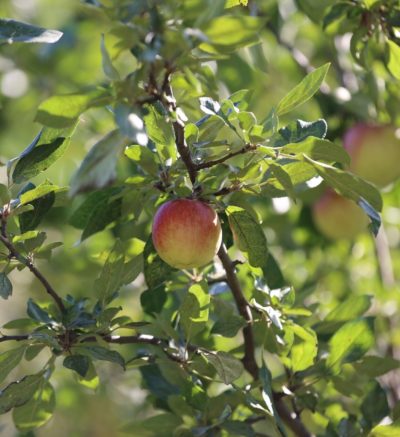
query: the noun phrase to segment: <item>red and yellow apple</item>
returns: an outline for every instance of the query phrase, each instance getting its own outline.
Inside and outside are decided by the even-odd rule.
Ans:
[[[322,234],[331,239],[351,239],[367,229],[369,221],[367,216],[364,212],[356,203],[351,200],[341,196],[331,189],[328,189],[318,201],[312,206],[312,214],[315,225]]]
[[[213,208],[203,201],[188,199],[179,199],[166,202],[159,208],[155,215],[153,223],[152,232],[153,243],[158,254],[168,264],[176,268],[183,269],[200,267],[205,265],[211,261],[216,254],[220,247],[222,239],[222,232],[220,222],[217,214]]]
[[[343,144],[352,159],[348,170],[379,187],[384,187],[393,182],[400,177],[400,130],[391,125],[382,125],[360,122],[349,129],[345,134],[343,140]]]

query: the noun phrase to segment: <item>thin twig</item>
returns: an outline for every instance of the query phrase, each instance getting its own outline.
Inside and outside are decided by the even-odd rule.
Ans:
[[[11,341],[20,341],[27,340],[29,337],[28,333],[23,335],[1,335],[0,338],[0,342]]]
[[[1,216],[1,227],[0,240],[9,251],[10,255],[26,266],[41,283],[47,292],[53,299],[62,313],[66,313],[66,309],[63,303],[61,298],[43,275],[35,266],[30,259],[25,257],[19,253],[17,249],[10,240],[7,233],[7,218],[6,209]]]
[[[199,170],[209,168],[219,164],[223,163],[231,158],[241,154],[244,154],[249,151],[256,150],[257,146],[253,144],[247,144],[239,150],[237,151],[228,153],[227,155],[217,159],[208,161],[203,163],[195,164],[194,163],[196,170]]]
[[[177,118],[172,123],[174,131],[175,136],[175,140],[178,151],[186,167],[191,181],[193,185],[195,184],[197,175],[197,171],[195,163],[193,162],[189,148],[186,142],[184,131],[184,125],[182,121]],[[173,92],[168,79],[163,83],[164,90],[163,90],[167,98],[165,103],[169,108],[170,112],[176,112],[177,108],[176,101],[174,97]]]

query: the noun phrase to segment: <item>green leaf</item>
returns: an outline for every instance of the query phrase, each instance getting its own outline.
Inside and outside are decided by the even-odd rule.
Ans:
[[[95,292],[98,297],[101,306],[104,307],[109,302],[111,298],[119,289],[123,285],[122,280],[124,269],[125,256],[122,244],[120,240],[116,240],[114,247],[110,252],[105,263],[98,279],[96,279],[94,286]]]
[[[79,193],[105,187],[113,182],[116,177],[116,165],[119,155],[127,141],[125,137],[121,135],[120,130],[113,130],[105,136],[98,142],[94,145],[84,159],[79,168],[73,177],[71,182],[70,195],[73,196]]]
[[[390,357],[382,357],[370,355],[364,357],[359,361],[352,364],[354,368],[358,374],[364,375],[371,379],[383,375],[392,370],[400,369],[400,361]]]
[[[150,289],[145,290],[140,296],[140,301],[143,311],[150,315],[154,315],[154,313],[160,313],[162,310],[167,299],[167,294],[165,290],[165,284],[160,284]]]
[[[362,199],[366,200],[374,209],[381,211],[382,207],[382,199],[380,193],[375,186],[356,176],[351,173],[344,171],[330,165],[317,162],[313,160],[305,155],[306,160],[311,164],[330,186],[336,189],[340,194],[353,200],[358,203]]]
[[[105,74],[109,79],[114,80],[120,80],[120,76],[117,70],[113,65],[106,47],[105,42],[104,34],[102,34],[101,39],[101,44],[102,64],[103,70]]]
[[[70,139],[76,126],[74,125],[66,129],[61,129],[43,128],[31,144],[21,153],[19,157],[13,159],[7,164],[9,171],[15,165],[12,172],[12,180],[16,183],[21,183],[33,177],[46,170],[57,160],[63,155],[69,145]]]
[[[20,205],[31,203],[36,200],[51,193],[62,191],[66,191],[66,186],[61,188],[55,185],[47,183],[43,183],[38,186],[27,191],[20,195]]]
[[[275,419],[276,424],[282,436],[286,436],[286,433],[280,418],[276,410],[273,399],[272,382],[272,377],[270,372],[263,358],[261,367],[259,370],[259,374],[262,385],[262,397],[264,401],[268,411]]]
[[[49,315],[46,311],[45,311],[32,300],[34,299],[29,298],[27,304],[27,312],[28,316],[32,318],[32,319],[42,323],[49,324],[53,322],[52,318]]]
[[[125,149],[125,155],[130,159],[134,161],[148,173],[153,176],[158,176],[159,168],[158,170],[157,155],[149,150],[146,146],[134,145]]]
[[[400,80],[400,49],[399,45],[394,42],[395,41],[387,40],[387,44],[389,49],[389,61],[387,65],[387,66],[389,70],[393,76]]]
[[[43,382],[43,372],[33,375],[29,375],[16,382],[10,384],[0,392],[0,415],[5,413],[13,408],[23,405],[29,401]]]
[[[9,322],[8,322],[1,327],[4,329],[33,329],[37,327],[38,323],[29,318],[22,318],[20,319],[16,319]]]
[[[357,296],[353,295],[348,298],[331,311],[327,315],[323,321],[315,325],[313,328],[318,334],[335,333],[347,320],[352,320],[361,316],[369,309],[372,303],[372,296],[366,295]]]
[[[217,320],[213,326],[211,330],[212,334],[220,335],[226,337],[231,338],[235,336],[242,327],[246,326],[245,320],[234,312],[234,307],[229,303],[221,299],[213,298],[214,311],[217,317]]]
[[[303,154],[304,154],[317,161],[335,162],[343,164],[350,164],[350,158],[345,149],[341,146],[326,140],[313,137],[310,137],[301,142],[290,143],[278,149],[280,153],[290,154],[301,159]]]
[[[0,272],[0,296],[4,299],[8,299],[8,297],[12,295],[12,293],[13,287],[11,282],[7,276],[4,272]]]
[[[273,174],[282,186],[289,197],[293,199],[295,198],[294,188],[290,175],[285,171],[284,167],[281,166],[275,163],[271,163],[269,167],[271,170]]]
[[[304,141],[307,137],[314,137],[322,139],[325,138],[327,131],[327,122],[323,119],[319,119],[313,122],[307,122],[299,119],[283,128],[279,129],[279,134],[276,135],[276,139],[273,143],[274,147],[280,147],[292,143],[296,143]]]
[[[93,209],[90,216],[88,221],[82,233],[81,237],[81,241],[85,240],[96,233],[104,230],[107,226],[121,218],[122,210],[122,198],[117,198],[112,201],[112,197],[108,203],[97,204]]]
[[[152,240],[151,234],[148,239],[144,248],[143,254],[144,258],[144,274],[146,282],[150,290],[162,284],[166,281],[173,271],[171,267],[160,258],[155,250]]]
[[[288,327],[294,334],[294,342],[290,350],[290,359],[288,364],[292,371],[296,372],[304,370],[308,368],[314,364],[318,351],[317,337],[314,331],[310,329],[296,324],[293,324]]]
[[[52,385],[44,380],[43,379],[41,384],[31,399],[23,405],[18,407],[13,410],[13,420],[17,428],[24,433],[35,429],[42,426],[48,422],[52,416],[55,408],[55,393]]]
[[[54,186],[47,186],[49,191],[43,195],[39,195],[39,193],[46,192],[47,188],[45,186],[43,191],[41,190],[42,184],[38,187],[24,193],[21,197],[21,202],[29,203],[33,206],[33,210],[22,213],[18,217],[19,224],[21,232],[25,233],[34,229],[39,225],[44,217],[54,204],[55,200],[55,190],[50,191],[50,187]]]
[[[143,420],[135,420],[122,426],[121,432],[126,434],[147,437],[154,436],[173,436],[176,429],[183,423],[181,418],[171,413],[161,413],[163,414],[155,415]]]
[[[319,89],[324,80],[331,63],[328,63],[310,73],[291,91],[279,102],[276,108],[276,114],[280,116],[292,111],[310,99]]]
[[[260,267],[263,271],[265,280],[270,288],[279,288],[285,285],[285,282],[278,264],[273,256],[268,251],[266,238],[263,230],[260,224],[245,210],[236,206],[228,206],[226,212],[228,216],[228,220],[236,242],[240,250],[247,252],[250,264],[254,267]]]
[[[225,8],[229,8],[241,5],[243,6],[247,6],[248,2],[248,0],[226,0],[225,4]]]
[[[32,344],[34,345],[29,345],[27,349],[26,350],[24,358],[28,361],[32,361],[33,359],[37,357],[37,356],[42,350],[46,348],[46,345],[42,344]]]
[[[244,368],[242,362],[235,358],[230,354],[226,352],[208,352],[202,351],[201,353],[212,365],[216,370],[218,375],[222,380],[226,384],[230,384],[241,376]]]
[[[177,156],[174,131],[170,122],[166,120],[166,113],[164,108],[160,105],[146,105],[145,109],[148,111],[144,118],[147,135],[153,141],[160,156],[165,160],[171,159],[173,163],[176,160]]]
[[[210,297],[207,285],[205,281],[200,282],[191,286],[182,303],[179,310],[181,317],[181,322],[185,329],[187,336],[194,334],[194,331],[198,331],[208,320],[209,315]]]
[[[81,377],[85,377],[89,369],[90,364],[90,360],[88,356],[84,355],[77,354],[73,354],[66,357],[63,362],[63,366],[69,369],[76,371]]]
[[[250,264],[255,267],[264,267],[266,256],[268,252],[266,238],[260,224],[245,210],[236,206],[228,206],[227,211],[228,219],[238,248],[248,254]]]
[[[329,342],[329,355],[326,364],[334,373],[338,373],[342,363],[356,361],[362,357],[375,343],[375,339],[372,327],[372,320],[369,318],[361,318],[346,323],[332,337]]]
[[[78,382],[85,387],[90,388],[88,389],[95,390],[98,386],[100,382],[100,381],[95,368],[92,362],[90,362],[89,369],[85,377],[80,377],[82,376],[78,375]]]
[[[398,437],[400,434],[400,419],[398,419],[390,425],[379,425],[373,428],[369,434],[368,433],[368,437]]]
[[[374,381],[371,388],[363,400],[361,406],[361,410],[363,417],[363,421],[367,424],[366,428],[371,429],[375,425],[379,423],[385,417],[389,415],[390,411],[388,403],[387,396],[385,392],[378,382]]]
[[[215,50],[222,53],[227,53],[235,51],[239,48],[256,44],[259,40],[258,34],[265,21],[261,18],[246,16],[225,15],[217,17],[207,23],[201,29],[208,39],[207,43],[200,44],[200,49],[213,52]]]
[[[9,350],[0,354],[0,383],[3,382],[10,372],[15,369],[21,360],[26,350],[26,346],[22,346]]]
[[[118,364],[125,370],[125,362],[122,356],[118,352],[110,350],[101,346],[93,345],[78,346],[74,347],[74,351],[76,351],[80,354],[84,354],[88,356],[93,359],[98,360],[106,361]]]
[[[95,89],[83,94],[72,94],[53,96],[46,100],[40,104],[35,119],[35,121],[49,127],[60,129],[75,125],[80,115],[88,109],[92,107],[101,106],[111,103],[112,99],[109,89],[99,88],[100,89]]]
[[[46,29],[10,19],[0,19],[0,43],[6,43],[10,44],[15,42],[32,43],[55,43],[62,37],[63,33],[57,30],[52,30]]]

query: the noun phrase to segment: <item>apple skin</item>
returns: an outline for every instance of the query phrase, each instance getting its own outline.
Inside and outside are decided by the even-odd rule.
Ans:
[[[379,125],[361,122],[348,129],[343,138],[343,144],[352,159],[349,168],[353,173],[374,184],[378,187],[382,188],[393,182],[400,177],[400,137],[398,129],[390,125]]]
[[[179,199],[166,202],[159,208],[155,215],[153,223],[152,232],[153,243],[158,254],[164,261],[173,267],[181,269],[186,269],[200,267],[204,266],[213,259],[220,247],[222,240],[222,232],[220,222],[217,213],[206,203],[200,200],[184,199]]]
[[[327,237],[334,240],[339,239],[352,239],[362,232],[366,230],[369,223],[367,216],[359,206],[353,201],[339,195],[335,191],[328,189],[323,195],[312,207],[312,214],[315,225],[320,232]]]

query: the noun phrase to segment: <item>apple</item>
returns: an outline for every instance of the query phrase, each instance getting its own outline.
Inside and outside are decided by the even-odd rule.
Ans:
[[[351,239],[367,229],[369,221],[367,216],[361,208],[353,201],[341,196],[331,189],[328,189],[323,195],[312,207],[312,214],[315,225],[322,234],[331,239]]]
[[[400,130],[390,125],[382,125],[360,122],[349,129],[345,134],[343,140],[343,144],[351,158],[350,171],[364,179],[371,182],[381,188],[393,182],[400,177]]]
[[[173,267],[183,269],[202,267],[211,261],[216,254],[220,247],[222,239],[222,232],[220,222],[217,214],[213,208],[203,201],[190,199],[178,199],[165,202],[155,214],[152,229],[152,237],[155,248],[161,259]]]

